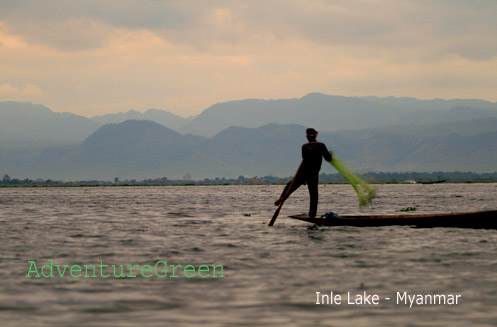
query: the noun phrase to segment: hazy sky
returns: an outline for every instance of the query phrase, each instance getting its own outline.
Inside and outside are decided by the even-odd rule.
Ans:
[[[420,98],[479,98],[497,102],[497,0],[363,0],[326,1],[322,0],[255,0],[247,1],[225,0],[196,1],[184,0],[100,0],[91,1],[19,0],[0,0],[0,101],[17,100],[44,104],[56,111],[66,111],[88,116],[113,112],[159,108],[184,116],[196,114],[214,103],[244,98],[297,98],[311,92],[351,96],[410,96]]]

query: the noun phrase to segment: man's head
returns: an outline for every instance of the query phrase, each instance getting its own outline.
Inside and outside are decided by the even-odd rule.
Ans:
[[[317,141],[316,140],[318,133],[319,132],[312,128],[308,128],[306,131],[306,136],[309,142]]]

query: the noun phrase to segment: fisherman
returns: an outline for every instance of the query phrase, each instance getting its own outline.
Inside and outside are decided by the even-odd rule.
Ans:
[[[307,184],[310,196],[310,200],[309,217],[313,218],[316,216],[318,203],[318,190],[319,174],[323,158],[327,161],[331,161],[332,157],[325,144],[317,141],[316,140],[318,133],[315,129],[309,127],[306,131],[306,136],[309,142],[302,146],[302,162],[293,180],[287,184],[280,197],[275,203],[277,207],[284,201],[300,186]]]

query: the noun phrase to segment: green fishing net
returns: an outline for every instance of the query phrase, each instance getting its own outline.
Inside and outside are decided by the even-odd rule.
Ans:
[[[365,206],[371,204],[372,199],[376,196],[374,189],[367,183],[350,171],[340,159],[330,151],[330,154],[332,154],[332,159],[330,163],[351,185],[357,194],[360,206]]]

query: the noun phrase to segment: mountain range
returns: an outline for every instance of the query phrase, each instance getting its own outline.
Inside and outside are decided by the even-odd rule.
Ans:
[[[8,102],[0,102],[0,140],[24,140],[49,141],[60,140],[71,141],[82,140],[99,128],[101,124],[84,117],[68,113],[57,113],[42,105],[10,101]]]
[[[123,179],[140,179],[166,177],[170,179],[180,179],[188,173],[195,179],[219,177],[256,176],[274,175],[279,176],[291,176],[300,162],[300,147],[305,141],[305,126],[293,124],[284,125],[270,124],[256,128],[231,127],[210,138],[181,134],[154,122],[130,120],[122,123],[105,125],[92,134],[83,143],[68,145],[54,145],[33,151],[21,151],[17,148],[0,148],[0,167],[11,176],[21,176],[32,179],[39,177],[66,180],[111,180],[116,177]],[[317,138],[323,142],[352,169],[363,171],[469,171],[478,172],[495,171],[497,167],[497,119],[493,118],[462,122],[428,125],[407,128],[393,127],[354,131],[321,132]],[[324,163],[322,173],[335,172],[330,165]]]
[[[310,94],[300,99],[233,101],[212,106],[196,117],[183,118],[167,112],[153,109],[143,113],[132,111],[88,118],[67,113],[56,113],[41,105],[13,102],[0,103],[0,173],[23,178],[46,178],[68,180],[85,180],[92,179],[111,180],[116,177],[123,179],[140,179],[162,177],[177,179],[189,173],[195,179],[218,177],[257,176],[273,175],[288,176],[293,174],[300,161],[300,145],[305,142],[305,127],[312,126],[320,130],[319,139],[324,142],[354,170],[399,172],[404,171],[463,171],[484,172],[497,171],[497,104],[479,100],[419,100],[408,98],[379,98],[375,97],[351,98]],[[323,164],[323,172],[334,172],[330,165]]]
[[[457,121],[488,117],[497,118],[497,103],[492,103],[480,100],[419,100],[411,98],[403,98],[353,97],[333,96],[316,93],[312,93],[298,99],[262,100],[252,99],[222,103],[214,105],[208,108],[180,130],[183,132],[206,136],[212,136],[231,126],[249,127],[253,128],[262,126],[268,123],[289,124],[294,123],[313,127],[321,131],[351,130],[377,128],[393,125],[407,125]]]
[[[153,121],[164,126],[174,130],[179,131],[185,127],[191,120],[192,122],[193,117],[184,118],[176,115],[167,111],[156,109],[150,109],[142,113],[135,110],[131,110],[125,113],[108,114],[99,116],[92,117],[91,120],[101,124],[118,123],[123,122],[129,120],[146,120]]]
[[[497,104],[481,100],[420,100],[412,98],[345,97],[312,93],[298,99],[260,100],[251,99],[215,104],[196,116],[184,118],[163,110],[151,109],[143,113],[133,110],[124,113],[110,114],[89,118],[68,113],[55,113],[45,106],[15,102],[0,102],[0,139],[31,140],[61,140],[82,141],[89,135],[105,124],[122,122],[128,120],[150,120],[181,133],[210,137],[232,126],[255,128],[271,123],[284,124],[297,124],[313,127],[321,131],[355,130],[377,128],[395,125],[411,125],[450,122],[484,118],[497,118]]]

